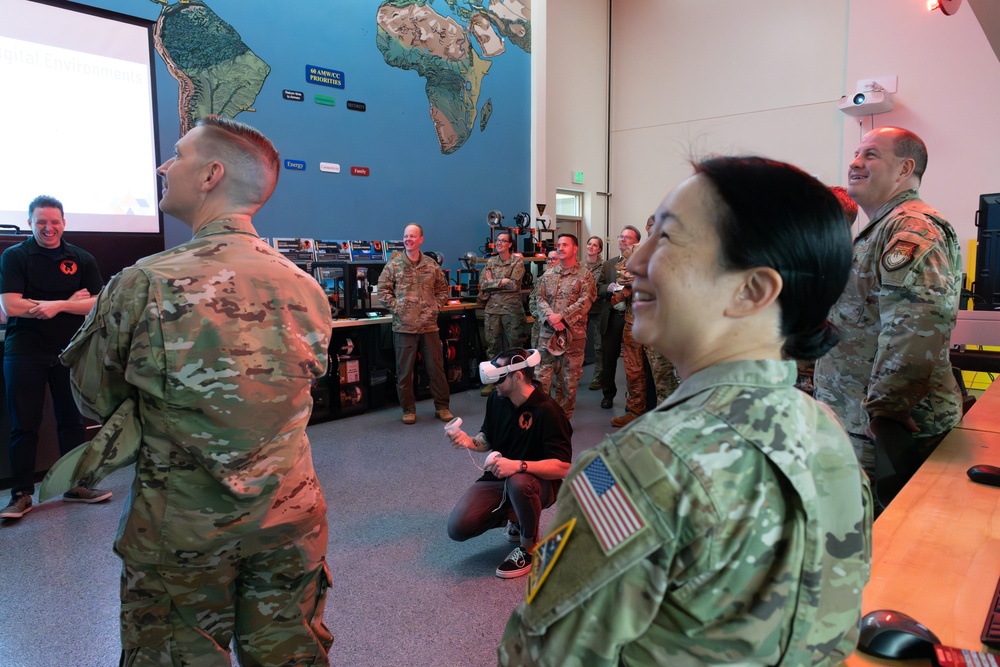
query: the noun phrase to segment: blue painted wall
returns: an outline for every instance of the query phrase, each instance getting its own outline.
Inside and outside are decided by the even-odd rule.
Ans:
[[[445,254],[444,268],[459,269],[458,256],[470,250],[480,253],[489,232],[485,216],[490,209],[500,209],[510,225],[518,210],[536,214],[530,200],[530,56],[508,41],[506,52],[495,59],[483,82],[478,108],[492,98],[493,113],[484,132],[477,123],[465,145],[450,155],[442,154],[429,114],[424,78],[413,72],[388,66],[376,45],[378,0],[266,2],[238,0],[207,0],[206,4],[237,31],[245,44],[272,68],[251,111],[235,117],[260,129],[273,140],[283,157],[307,162],[305,172],[283,170],[274,196],[254,220],[262,236],[350,239],[399,239],[407,222],[421,223],[425,230],[425,250],[437,250]],[[156,72],[161,159],[169,157],[179,136],[178,85],[158,55]],[[151,0],[87,0],[83,4],[155,21],[163,6]],[[305,83],[306,64],[343,71],[346,85],[343,90]],[[189,230],[178,221],[166,218],[165,239],[168,248],[191,237]],[[340,163],[343,171],[337,175],[319,172],[319,161]],[[305,92],[305,102],[284,101],[283,89]],[[431,0],[430,7],[440,14],[451,15],[451,3]],[[353,164],[371,168],[370,177],[355,177],[347,173]],[[346,109],[346,100],[365,102],[368,111],[361,113]],[[313,103],[316,93],[336,98],[335,107]]]

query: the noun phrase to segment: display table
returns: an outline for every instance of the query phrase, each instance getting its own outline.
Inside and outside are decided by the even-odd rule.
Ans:
[[[863,613],[887,608],[908,614],[931,629],[946,646],[985,651],[979,639],[991,598],[1000,575],[1000,488],[977,484],[968,479],[966,470],[974,464],[1000,465],[1000,383],[994,383],[960,423],[944,440],[874,524],[872,577],[863,594]],[[864,665],[928,665],[928,660],[898,661],[882,660],[857,652],[843,664],[853,667]]]

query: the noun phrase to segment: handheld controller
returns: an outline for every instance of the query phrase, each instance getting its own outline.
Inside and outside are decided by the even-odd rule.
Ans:
[[[496,459],[500,458],[501,456],[500,452],[493,450],[487,457],[484,463],[484,468],[490,467],[494,463]]]
[[[460,417],[456,417],[447,423],[444,428],[445,432],[450,436],[454,436],[459,430],[463,422]]]

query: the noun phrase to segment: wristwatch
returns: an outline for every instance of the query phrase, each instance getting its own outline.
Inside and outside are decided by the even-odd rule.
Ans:
[[[527,462],[522,460],[520,463],[520,472],[527,472]]]

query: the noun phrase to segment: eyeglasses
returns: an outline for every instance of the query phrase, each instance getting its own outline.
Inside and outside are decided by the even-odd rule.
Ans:
[[[634,236],[630,234],[628,235],[623,234],[616,237],[620,240],[636,240]]]

